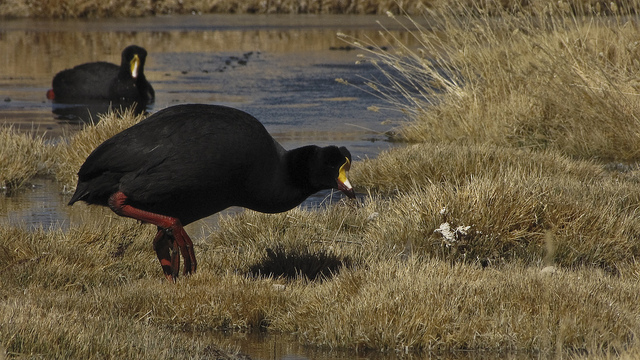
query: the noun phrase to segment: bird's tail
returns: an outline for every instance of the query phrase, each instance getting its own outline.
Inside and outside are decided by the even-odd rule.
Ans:
[[[69,202],[68,205],[72,205],[76,202],[85,199],[89,194],[88,187],[88,183],[81,183],[79,182],[76,188],[76,190]]]

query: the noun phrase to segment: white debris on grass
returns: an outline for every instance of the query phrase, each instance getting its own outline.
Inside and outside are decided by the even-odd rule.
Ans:
[[[472,226],[459,226],[454,229],[451,229],[451,225],[447,222],[443,222],[434,232],[440,233],[443,236],[445,244],[448,246],[450,246],[459,240],[461,236],[467,235],[469,230]]]

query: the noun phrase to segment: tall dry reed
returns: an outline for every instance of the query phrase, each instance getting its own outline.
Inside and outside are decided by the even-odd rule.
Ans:
[[[389,41],[399,44],[394,51],[385,51],[364,39],[348,40],[365,52],[364,60],[376,64],[386,77],[385,81],[369,83],[368,91],[372,91],[407,115],[410,121],[400,132],[400,138],[409,141],[455,142],[465,144],[489,143],[501,146],[557,150],[572,157],[624,162],[636,161],[640,155],[636,145],[639,141],[638,60],[637,26],[631,17],[578,17],[570,13],[555,15],[541,13],[533,16],[503,12],[498,17],[475,15],[473,9],[468,9],[468,16],[461,18],[445,11],[432,11],[423,22],[414,21],[406,26],[420,44],[417,48],[406,47],[390,35]]]

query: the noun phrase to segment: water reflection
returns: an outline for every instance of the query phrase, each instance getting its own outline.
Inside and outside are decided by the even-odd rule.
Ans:
[[[309,359],[318,360],[408,360],[428,359],[454,360],[491,360],[495,359],[512,360],[531,360],[545,358],[541,355],[532,353],[502,352],[495,352],[466,350],[445,352],[428,352],[416,354],[406,351],[352,351],[336,349],[322,348],[314,346],[306,346],[300,343],[300,339],[294,335],[256,332],[252,333],[222,332],[194,334],[199,340],[210,338],[212,343],[218,344],[221,348],[240,349],[241,353],[249,355],[253,360],[305,360]]]

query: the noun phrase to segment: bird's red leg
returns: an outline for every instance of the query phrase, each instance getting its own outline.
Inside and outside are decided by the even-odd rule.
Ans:
[[[108,201],[109,206],[117,215],[128,217],[158,226],[163,234],[158,233],[154,240],[154,246],[156,246],[156,252],[160,260],[165,276],[169,277],[165,268],[168,264],[165,262],[170,262],[171,270],[170,274],[175,278],[179,270],[179,256],[175,250],[172,254],[170,249],[175,249],[176,245],[179,247],[185,262],[184,274],[195,273],[197,265],[193,248],[193,243],[181,224],[179,219],[154,213],[136,208],[130,205],[125,204],[127,197],[123,192],[119,191],[111,196]],[[170,241],[172,237],[174,242]],[[171,248],[169,246],[171,242]]]

